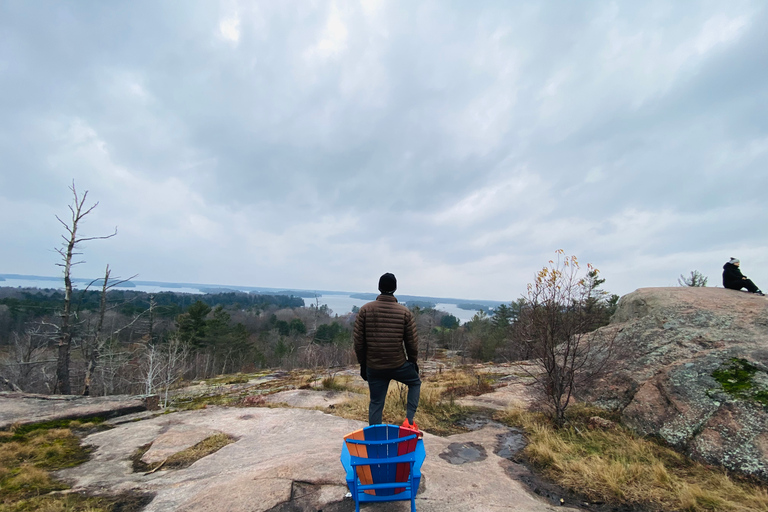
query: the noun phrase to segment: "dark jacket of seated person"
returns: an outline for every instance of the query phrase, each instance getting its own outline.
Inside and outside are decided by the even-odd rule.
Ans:
[[[738,290],[744,287],[743,281],[745,277],[740,270],[738,266],[730,262],[726,262],[723,268],[723,285],[725,288]]]
[[[750,292],[760,295],[764,295],[760,289],[750,280],[742,274],[739,268],[740,262],[737,258],[731,258],[729,262],[725,263],[723,274],[723,286],[728,289],[737,290],[745,288]]]

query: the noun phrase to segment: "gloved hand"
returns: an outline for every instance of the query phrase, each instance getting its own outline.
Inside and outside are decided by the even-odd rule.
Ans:
[[[360,369],[360,375],[364,381],[367,381],[367,366],[361,364]]]
[[[420,374],[419,367],[415,360],[414,361],[410,361],[413,365],[415,369],[417,374]]]

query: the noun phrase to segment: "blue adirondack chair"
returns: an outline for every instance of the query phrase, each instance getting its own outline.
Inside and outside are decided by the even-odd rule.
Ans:
[[[407,500],[411,500],[411,511],[416,512],[415,499],[421,479],[421,467],[425,458],[425,452],[422,440],[418,438],[418,431],[393,425],[372,425],[351,433],[344,437],[341,456],[341,461],[346,473],[346,481],[356,505],[356,512],[360,512],[360,502],[373,502]]]

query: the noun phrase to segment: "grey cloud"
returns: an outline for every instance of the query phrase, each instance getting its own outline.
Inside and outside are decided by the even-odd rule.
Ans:
[[[480,280],[461,283],[462,294],[510,299],[522,291],[527,278],[560,246],[608,266],[623,287],[642,286],[648,275],[632,276],[620,262],[643,257],[682,261],[682,253],[708,254],[735,246],[765,247],[765,216],[759,191],[768,189],[768,120],[768,37],[763,29],[768,13],[762,3],[571,3],[495,2],[483,4],[386,3],[372,16],[352,2],[310,4],[298,1],[232,4],[131,2],[121,3],[6,3],[0,6],[0,150],[5,171],[0,175],[0,198],[13,195],[62,212],[67,204],[66,186],[73,177],[104,203],[96,228],[122,223],[120,247],[147,277],[200,280],[245,278],[257,285],[267,272],[277,285],[333,288],[364,281],[353,273],[388,259],[421,267],[423,294],[448,286],[446,273]],[[239,39],[231,42],[219,32],[221,21],[239,15]],[[223,257],[232,259],[224,267],[253,267],[240,277],[214,266]],[[19,247],[0,266],[11,272],[24,251]],[[137,245],[160,257],[145,262]],[[94,260],[109,256],[107,247],[94,249]],[[297,261],[313,261],[297,273]]]

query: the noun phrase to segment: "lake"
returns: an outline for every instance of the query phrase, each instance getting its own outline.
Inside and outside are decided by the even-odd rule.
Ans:
[[[334,314],[343,315],[352,311],[353,306],[360,307],[370,301],[363,299],[356,299],[348,295],[325,294],[318,298],[319,303],[321,306],[325,303]],[[455,304],[443,303],[436,303],[435,309],[449,313],[459,319],[462,324],[471,320],[476,312],[460,309]],[[314,303],[314,299],[305,298],[305,304],[308,306]]]
[[[354,306],[361,307],[369,300],[352,298],[349,294],[326,294],[319,296],[318,301],[321,306],[325,304],[333,313],[341,316],[351,312]],[[4,281],[0,281],[0,287],[10,287],[63,289],[63,280],[50,279],[38,279],[9,277],[6,275]],[[202,294],[199,288],[171,286],[165,286],[161,283],[153,284],[143,284],[135,283],[135,286],[118,289],[139,291],[149,293],[168,291],[179,293]],[[459,319],[462,324],[471,320],[476,312],[458,308],[456,304],[444,303],[437,303],[435,309],[449,313]],[[84,289],[87,283],[77,282],[73,283],[75,289]],[[100,291],[101,283],[97,281],[89,288]],[[307,307],[316,302],[311,298],[303,298]]]

